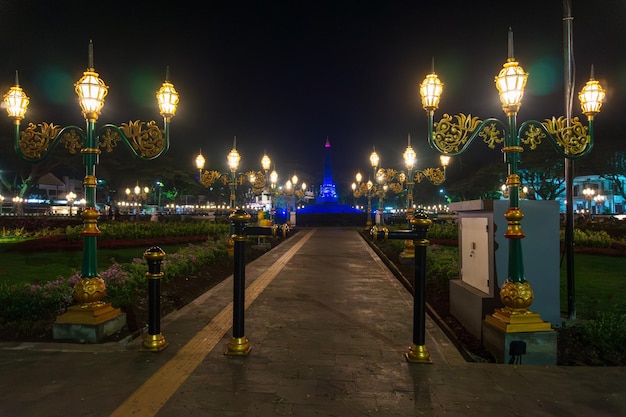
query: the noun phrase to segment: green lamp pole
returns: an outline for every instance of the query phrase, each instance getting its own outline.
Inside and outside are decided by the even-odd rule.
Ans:
[[[356,181],[353,185],[353,196],[357,199],[363,195],[367,197],[367,215],[366,220],[365,231],[370,231],[373,225],[372,218],[372,205],[371,203],[372,197],[375,192],[375,188],[373,183],[370,179],[365,183],[362,182],[363,178],[362,174],[358,171],[355,177]]]
[[[220,180],[224,185],[228,184],[230,193],[229,202],[229,206],[231,214],[236,210],[236,193],[238,181],[242,183],[245,180],[237,178],[237,171],[241,158],[239,153],[236,148],[236,137],[233,138],[233,147],[227,156],[227,161],[229,169],[229,173],[223,173],[216,170],[204,170],[206,160],[200,151],[195,159],[195,163],[200,173],[199,179],[200,183],[206,187],[211,187],[216,181]]]
[[[407,221],[410,228],[414,217],[414,202],[413,195],[415,182],[420,183],[423,178],[427,178],[433,185],[439,185],[446,181],[446,169],[450,161],[450,156],[446,155],[440,155],[440,161],[443,168],[428,168],[421,170],[415,168],[417,155],[410,143],[410,135],[409,133],[407,147],[403,154],[403,158],[407,169],[406,181],[407,187]],[[403,259],[410,259],[415,257],[415,247],[413,241],[409,239],[404,241],[404,249],[400,256]]]
[[[169,149],[169,129],[170,119],[174,116],[179,97],[173,85],[166,79],[156,95],[164,122],[163,130],[159,129],[154,121],[148,122],[135,121],[119,126],[107,124],[96,130],[96,123],[104,104],[104,100],[108,92],[108,87],[95,71],[93,64],[93,44],[89,42],[88,67],[79,81],[74,85],[86,124],[85,129],[75,126],[60,127],[52,123],[30,123],[24,131],[20,133],[20,122],[24,117],[30,100],[19,85],[16,72],[16,83],[3,97],[9,117],[14,120],[14,136],[15,148],[19,156],[28,161],[35,162],[43,160],[60,142],[72,155],[78,151],[82,154],[86,173],[83,182],[85,191],[86,207],[83,212],[84,224],[81,233],[83,240],[83,259],[80,279],[74,287],[74,299],[80,303],[97,306],[106,295],[105,283],[98,274],[97,265],[97,238],[100,234],[97,224],[99,213],[96,207],[96,168],[102,148],[110,153],[122,140],[136,157],[146,160],[154,160]]]
[[[277,191],[277,187],[278,175],[277,171],[274,168],[270,174],[270,216],[272,227],[275,222],[275,216],[274,197]]]
[[[475,138],[480,137],[490,148],[494,148],[496,143],[503,143],[502,151],[507,165],[507,186],[509,190],[509,206],[504,216],[507,221],[507,229],[503,236],[508,239],[509,249],[508,275],[500,291],[500,297],[504,306],[486,319],[504,331],[536,331],[549,330],[549,324],[542,321],[539,316],[528,309],[533,302],[533,290],[524,275],[524,268],[521,239],[525,237],[521,224],[524,215],[519,204],[521,180],[517,170],[524,144],[532,150],[545,139],[549,141],[557,152],[564,158],[577,159],[589,153],[593,145],[593,116],[599,113],[605,94],[601,86],[593,77],[593,67],[591,77],[579,94],[582,111],[588,118],[588,127],[583,126],[577,117],[570,120],[564,117],[547,119],[543,122],[532,120],[523,122],[517,130],[517,114],[520,108],[524,89],[528,75],[514,59],[513,50],[513,34],[509,28],[508,45],[508,59],[495,79],[503,110],[507,119],[506,124],[492,117],[483,121],[469,115],[460,114],[453,117],[445,113],[439,122],[434,122],[434,111],[438,108],[443,85],[433,70],[420,85],[421,104],[428,114],[428,140],[430,145],[445,155],[458,155],[465,151]]]
[[[230,193],[229,202],[229,208],[231,216],[236,210],[236,194],[238,178],[236,173],[240,163],[241,157],[236,148],[236,135],[233,140],[233,147],[227,156],[227,161],[230,173],[224,173],[214,170],[204,170],[204,166],[206,161],[201,151],[195,159],[195,163],[200,173],[199,178],[200,183],[206,187],[211,187],[219,179],[224,185],[228,184]],[[227,250],[230,256],[234,256],[234,241],[232,237],[228,239]],[[234,227],[231,222],[230,231],[231,237],[234,232]]]

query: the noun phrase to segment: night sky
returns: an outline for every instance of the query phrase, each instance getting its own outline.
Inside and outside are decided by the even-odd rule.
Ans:
[[[358,170],[369,172],[368,156],[375,146],[384,167],[400,168],[409,132],[418,155],[418,168],[438,164],[437,154],[426,144],[427,120],[416,89],[433,65],[445,88],[436,120],[445,113],[504,118],[493,79],[507,59],[507,31],[513,28],[516,59],[530,75],[518,121],[564,115],[564,46],[563,1],[491,1],[458,2],[380,1],[178,1],[174,2],[122,1],[85,2],[16,0],[0,2],[0,52],[0,87],[3,93],[14,83],[15,69],[19,70],[20,84],[32,100],[24,122],[52,121],[61,125],[84,125],[73,87],[86,68],[89,39],[94,41],[94,67],[110,88],[99,123],[121,124],[130,120],[160,120],[154,94],[164,80],[166,65],[170,70],[170,80],[180,93],[180,105],[172,122],[170,155],[175,163],[192,168],[195,156],[201,149],[210,169],[227,170],[226,157],[236,136],[243,170],[258,169],[264,151],[271,157],[283,183],[294,173],[311,184],[322,181],[324,146],[327,136],[332,146],[334,181],[341,187],[349,186]],[[626,0],[605,0],[597,2],[572,0],[576,94],[587,80],[593,63],[596,77],[608,91],[602,113],[596,117],[596,142],[621,142],[622,113],[626,99]],[[1,141],[12,141],[11,120],[0,116]],[[501,158],[497,152],[493,157],[482,144],[473,144],[475,157]],[[574,115],[581,116],[577,98],[574,103]],[[129,166],[127,175],[133,176],[133,166]]]

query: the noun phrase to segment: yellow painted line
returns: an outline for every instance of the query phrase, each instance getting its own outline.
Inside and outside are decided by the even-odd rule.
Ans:
[[[231,302],[185,345],[176,354],[172,359],[165,364],[115,410],[109,417],[153,417],[158,412],[198,366],[232,326],[232,313],[233,303]],[[287,263],[311,237],[316,229],[312,229],[307,234],[255,280],[246,290],[246,309],[256,299]]]

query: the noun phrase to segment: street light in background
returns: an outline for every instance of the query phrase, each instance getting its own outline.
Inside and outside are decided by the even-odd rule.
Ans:
[[[278,174],[275,169],[270,173],[270,217],[272,224],[272,226],[275,222],[275,217],[274,196],[277,191],[277,188]]]
[[[241,159],[241,156],[236,148],[236,137],[234,137],[233,143],[233,147],[227,155],[228,172],[222,172],[215,170],[204,170],[206,160],[201,151],[196,157],[195,162],[196,167],[199,171],[199,180],[202,185],[209,188],[219,181],[224,185],[228,185],[230,193],[229,203],[230,211],[234,212],[237,206],[236,199],[237,187],[245,182],[249,182],[252,186],[252,192],[256,195],[266,190],[267,180],[267,172],[271,166],[271,161],[267,155],[264,155],[261,161],[264,172],[258,171],[250,171],[240,174],[237,173]]]
[[[156,181],[156,186],[158,187],[157,192],[158,192],[157,203],[157,211],[160,211],[161,209],[161,203],[162,189],[164,185],[161,181]]]
[[[440,155],[440,161],[442,168],[436,167],[435,168],[415,169],[415,164],[417,159],[417,155],[410,142],[410,134],[408,134],[408,144],[403,154],[403,158],[407,169],[406,181],[407,187],[407,220],[410,228],[411,222],[414,218],[414,200],[413,195],[415,182],[420,183],[425,178],[429,180],[433,185],[440,185],[445,182],[446,176],[446,169],[449,164],[451,156],[445,155]],[[409,259],[414,258],[415,251],[415,247],[412,240],[405,240],[404,245],[404,249],[400,256],[405,259]]]
[[[605,196],[600,194],[594,196],[593,199],[595,203],[595,214],[603,214],[604,212],[604,206]]]
[[[200,183],[206,187],[210,187],[219,180],[225,185],[229,185],[230,196],[229,199],[229,206],[231,213],[235,211],[236,207],[236,192],[238,182],[243,183],[244,179],[250,177],[242,177],[238,179],[237,172],[241,158],[239,153],[236,148],[236,137],[234,137],[233,143],[233,147],[227,155],[227,163],[229,168],[229,172],[222,172],[215,170],[204,170],[204,167],[206,160],[201,152],[196,156],[195,161],[196,168],[199,170],[200,175],[199,179]]]
[[[304,192],[306,189],[306,183],[302,183],[300,190],[297,186],[299,179],[295,173],[291,178],[291,179],[286,182],[281,192],[286,196],[287,204],[287,208],[289,215],[289,219],[291,227],[296,227],[296,207],[298,200],[304,198]]]
[[[23,211],[23,198],[18,196],[15,196],[12,200],[14,204],[14,214],[16,215],[20,215],[24,214]]]
[[[83,260],[80,278],[74,286],[74,299],[83,306],[72,306],[69,312],[59,318],[57,322],[72,322],[70,316],[78,317],[77,321],[83,323],[87,320],[100,324],[101,317],[112,317],[114,313],[107,315],[101,312],[112,309],[111,304],[100,302],[106,295],[105,281],[98,275],[97,258],[97,237],[101,234],[96,224],[99,214],[96,204],[96,188],[97,182],[95,169],[102,149],[111,152],[122,140],[138,159],[153,160],[169,149],[169,128],[170,120],[175,114],[179,97],[173,85],[168,80],[170,71],[166,70],[166,79],[156,95],[164,125],[163,131],[152,121],[146,123],[139,120],[118,126],[111,124],[106,124],[96,131],[96,123],[104,104],[104,100],[108,92],[108,87],[95,71],[93,63],[93,45],[90,41],[88,52],[88,67],[74,87],[86,124],[85,129],[75,126],[60,127],[52,123],[29,123],[24,131],[20,133],[20,124],[25,115],[30,100],[20,86],[16,70],[16,83],[3,97],[9,117],[14,120],[14,137],[15,147],[19,156],[31,162],[42,161],[60,142],[71,154],[82,153],[86,173],[83,181],[86,201],[86,207],[83,211],[84,224],[81,234],[83,238]]]
[[[73,216],[73,205],[76,198],[77,197],[75,193],[70,191],[66,194],[66,198],[67,202],[70,207],[69,215],[72,216]]]
[[[587,205],[586,203],[588,213],[591,215],[591,202],[593,199],[595,194],[595,190],[593,188],[587,187],[582,191],[585,200],[587,201]]]
[[[365,183],[362,182],[363,178],[362,174],[358,171],[355,177],[356,182],[353,187],[353,194],[356,199],[362,196],[366,196],[367,200],[367,218],[366,222],[365,231],[369,231],[372,227],[373,223],[372,218],[372,207],[371,200],[376,191],[373,183],[370,179]]]
[[[135,187],[131,190],[130,188],[126,188],[125,191],[127,198],[129,206],[134,206],[134,211],[135,219],[138,219],[139,211],[140,207],[142,206],[143,202],[147,200],[150,189],[148,186],[140,187],[137,182]]]
[[[428,114],[428,140],[430,145],[445,155],[458,155],[465,151],[475,138],[479,137],[492,149],[496,143],[504,143],[502,150],[505,156],[508,172],[506,184],[509,190],[509,207],[504,216],[509,224],[504,235],[509,243],[508,276],[500,291],[500,298],[505,306],[486,318],[495,326],[506,331],[512,327],[535,331],[550,330],[550,323],[542,321],[538,314],[530,312],[529,308],[533,301],[533,291],[525,277],[521,241],[525,236],[520,223],[524,216],[519,206],[520,182],[518,168],[524,143],[532,150],[546,138],[562,157],[570,159],[580,158],[590,152],[593,142],[593,118],[600,110],[605,94],[599,83],[593,79],[593,67],[591,78],[579,93],[582,111],[588,118],[588,127],[583,126],[577,117],[570,120],[564,117],[547,119],[543,122],[532,120],[524,122],[517,131],[517,114],[521,105],[524,89],[528,75],[515,60],[513,54],[513,34],[509,29],[508,44],[508,59],[495,79],[503,110],[507,118],[506,124],[495,118],[490,118],[483,121],[469,115],[460,114],[453,117],[445,113],[439,122],[434,122],[434,112],[438,109],[443,85],[433,70],[425,79],[419,87],[423,107]]]

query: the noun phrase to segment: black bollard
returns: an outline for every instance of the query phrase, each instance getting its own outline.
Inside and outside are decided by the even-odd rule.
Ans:
[[[143,345],[143,350],[152,351],[160,351],[166,348],[168,344],[160,331],[160,285],[161,279],[164,275],[161,271],[161,265],[165,256],[165,252],[157,246],[153,246],[143,253],[148,265],[148,272],[145,274],[148,279],[149,316],[148,329],[148,333],[144,336]]]
[[[424,213],[418,213],[411,221],[412,228],[415,233],[414,244],[415,252],[414,263],[414,278],[413,291],[414,301],[413,334],[413,343],[405,354],[407,361],[421,363],[431,363],[429,352],[425,345],[425,311],[426,271],[426,252],[429,242],[427,239],[427,234],[432,222]]]
[[[246,236],[244,232],[247,223],[252,217],[243,210],[239,209],[228,216],[232,223],[234,233],[231,237],[234,243],[234,273],[233,277],[234,281],[233,292],[233,334],[224,354],[227,355],[248,355],[251,349],[248,339],[245,337],[244,326],[245,298],[245,246]]]
[[[431,363],[429,351],[425,345],[425,317],[426,313],[425,302],[426,278],[426,250],[429,243],[427,239],[427,234],[432,222],[425,213],[417,213],[411,221],[411,230],[404,230],[390,231],[385,227],[374,226],[370,231],[373,240],[382,239],[395,239],[412,240],[415,248],[413,294],[414,300],[413,323],[413,342],[409,349],[405,354],[405,357],[408,362],[419,363]]]
[[[253,235],[270,235],[276,237],[280,229],[281,235],[281,237],[286,238],[289,231],[288,225],[284,225],[280,228],[276,225],[263,227],[255,226],[248,227],[246,223],[250,220],[251,216],[244,211],[239,209],[232,213],[229,217],[231,221],[231,227],[234,232],[231,238],[233,242],[234,273],[233,276],[233,334],[224,353],[225,355],[240,356],[248,355],[251,350],[250,342],[245,335],[244,329],[245,295],[245,244],[248,236]]]

